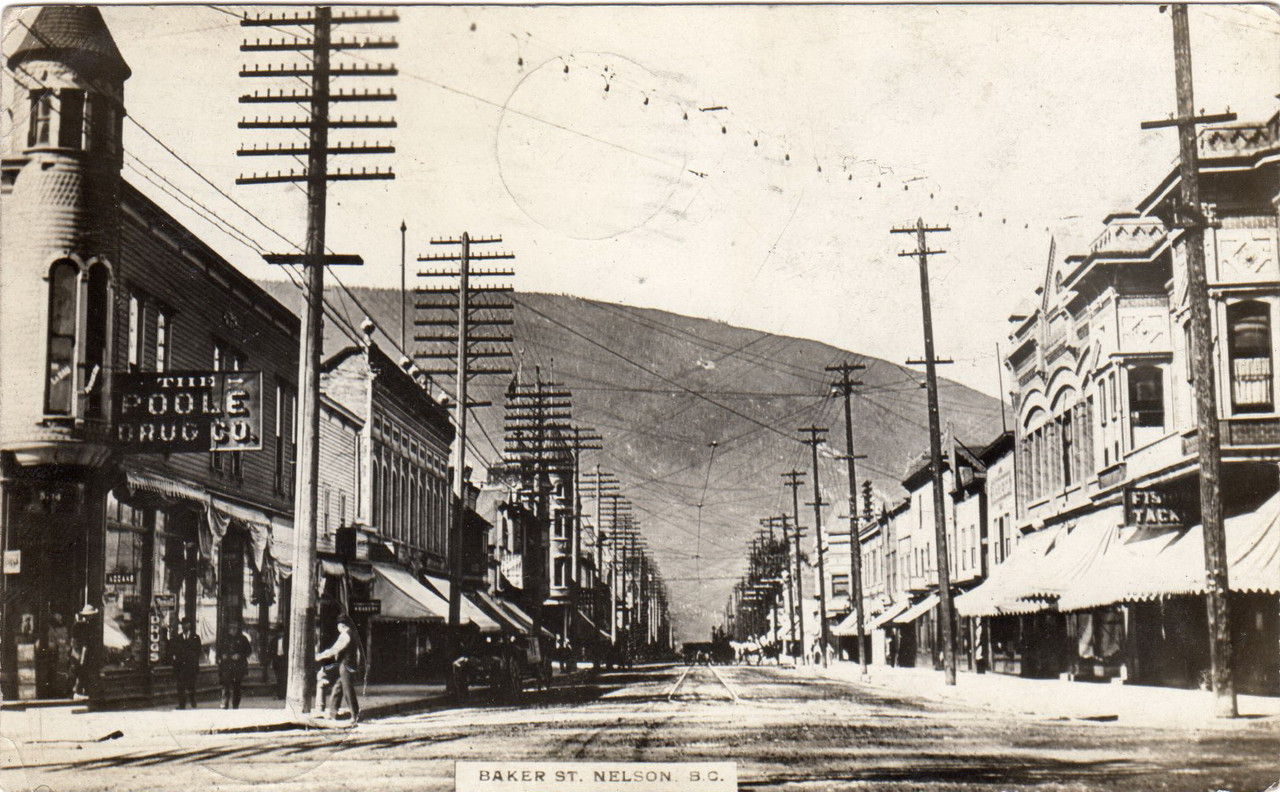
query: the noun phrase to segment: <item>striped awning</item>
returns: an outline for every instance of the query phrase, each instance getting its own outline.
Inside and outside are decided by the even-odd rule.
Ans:
[[[1179,595],[1199,595],[1207,592],[1202,524],[1190,528],[1157,532],[1126,528],[1086,574],[1077,579],[1062,595],[1058,603],[1061,610],[1075,611],[1129,601],[1144,601]],[[1280,593],[1280,493],[1252,512],[1227,518],[1224,522],[1228,568],[1228,582],[1230,591]]]
[[[909,600],[901,600],[891,605],[884,611],[872,619],[867,626],[868,630],[880,629],[890,622],[910,606]]]
[[[935,593],[929,595],[922,600],[913,605],[900,615],[893,619],[894,623],[903,624],[911,623],[937,606],[940,600],[939,596]]]

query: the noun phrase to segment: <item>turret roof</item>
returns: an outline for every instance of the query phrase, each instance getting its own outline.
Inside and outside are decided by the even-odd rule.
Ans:
[[[27,34],[7,62],[10,69],[27,60],[42,59],[61,61],[88,77],[98,74],[104,74],[118,80],[126,80],[131,74],[131,70],[123,58],[100,12],[96,7],[81,5],[49,5],[41,8],[32,24],[27,26]]]

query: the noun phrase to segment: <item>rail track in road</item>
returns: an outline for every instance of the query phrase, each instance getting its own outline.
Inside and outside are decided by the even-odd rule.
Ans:
[[[699,684],[695,681],[696,686],[691,692],[681,693],[681,688],[690,676],[700,676],[700,672],[705,670],[713,677],[719,688],[723,688],[729,700],[736,703],[742,700],[736,689],[728,683],[717,669],[713,666],[707,665],[703,666],[689,665],[684,670],[668,692],[667,697],[668,702],[695,700],[722,700],[722,696],[709,695],[703,692],[711,683],[707,682]]]

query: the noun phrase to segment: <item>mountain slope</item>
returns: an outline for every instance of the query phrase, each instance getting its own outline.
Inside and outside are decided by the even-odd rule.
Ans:
[[[870,479],[878,491],[896,499],[903,494],[899,482],[912,458],[928,448],[926,400],[921,372],[812,341],[778,336],[713,321],[559,295],[516,293],[514,362],[527,382],[536,375],[562,383],[573,393],[573,422],[594,428],[603,436],[603,451],[583,453],[584,468],[600,467],[618,476],[671,590],[680,631],[685,637],[704,636],[715,622],[746,559],[746,547],[763,516],[792,512],[791,493],[782,486],[781,473],[792,468],[805,472],[805,486],[800,493],[802,524],[813,524],[810,449],[799,442],[798,427],[813,425],[830,427],[831,444],[820,447],[819,478],[824,502],[823,530],[847,533],[847,473],[836,456],[845,453],[842,401],[831,396],[826,366],[846,359],[866,365],[853,406],[855,451],[868,457],[857,462],[859,479]],[[1001,426],[998,401],[945,379],[940,382],[942,422],[976,449],[993,438]],[[355,296],[380,327],[398,336],[401,298],[395,290],[355,289]],[[481,427],[472,444],[486,462],[496,460],[503,439],[500,407],[476,410]],[[474,397],[501,405],[508,378],[481,379]],[[349,299],[332,292],[329,300],[357,326],[364,316]],[[297,291],[291,284],[265,284],[285,305],[297,307]],[[326,350],[349,341],[329,323]],[[589,498],[583,506],[591,516],[596,505]]]

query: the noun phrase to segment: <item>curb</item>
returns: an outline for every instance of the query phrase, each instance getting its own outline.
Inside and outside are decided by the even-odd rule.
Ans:
[[[208,735],[225,734],[244,734],[263,733],[294,730],[343,730],[351,728],[351,724],[342,722],[330,723],[322,725],[311,719],[291,719],[241,726],[218,727],[201,730],[197,733]],[[361,722],[429,709],[435,705],[449,701],[449,694],[439,694],[428,697],[372,706],[362,709]]]

